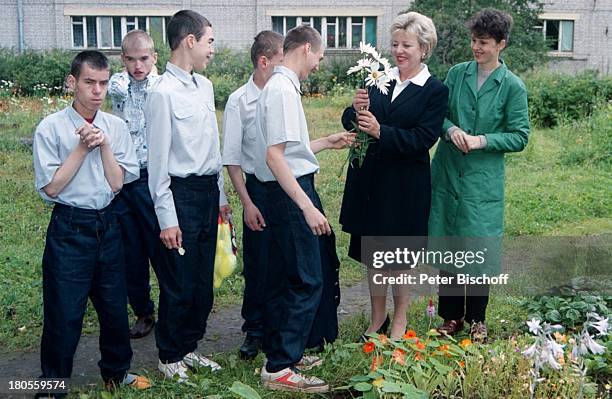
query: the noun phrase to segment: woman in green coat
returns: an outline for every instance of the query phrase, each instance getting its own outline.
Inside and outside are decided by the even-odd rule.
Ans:
[[[510,15],[494,9],[485,9],[473,16],[467,24],[472,34],[471,46],[474,60],[456,65],[451,68],[445,81],[449,91],[449,106],[443,129],[444,134],[438,145],[432,164],[432,203],[428,234],[433,237],[471,237],[490,238],[503,236],[504,208],[504,153],[523,151],[528,141],[529,125],[526,89],[522,81],[510,71],[499,57],[502,50],[506,47],[512,20]],[[465,286],[454,284],[440,285],[439,298],[439,315],[445,320],[439,331],[451,335],[462,330],[465,321],[471,324],[472,339],[486,341],[487,333],[485,318],[489,286]],[[442,276],[454,276],[441,270]]]

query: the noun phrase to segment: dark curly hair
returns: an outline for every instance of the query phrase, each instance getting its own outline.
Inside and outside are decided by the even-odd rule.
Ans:
[[[466,26],[477,38],[493,38],[498,43],[502,40],[506,40],[508,42],[509,35],[513,20],[511,15],[505,12],[491,8],[487,8],[478,12],[467,21]]]

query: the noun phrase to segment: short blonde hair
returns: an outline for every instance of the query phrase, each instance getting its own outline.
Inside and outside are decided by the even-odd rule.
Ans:
[[[155,51],[154,42],[150,35],[146,32],[142,30],[132,30],[125,35],[122,41],[121,49],[124,53],[132,49],[147,49],[153,52]]]
[[[428,17],[416,12],[409,12],[407,13],[401,14],[396,17],[390,29],[391,35],[398,31],[404,31],[415,35],[425,54],[423,59],[429,58],[437,43],[437,35],[435,26],[432,20]]]

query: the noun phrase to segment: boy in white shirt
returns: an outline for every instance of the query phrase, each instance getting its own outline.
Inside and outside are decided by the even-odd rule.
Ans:
[[[159,237],[166,248],[163,252],[164,260],[157,273],[160,289],[156,342],[159,350],[159,370],[168,378],[178,377],[179,383],[188,380],[187,367],[208,367],[215,371],[221,369],[217,363],[195,352],[199,340],[203,338],[207,319],[213,304],[213,270],[216,246],[218,214],[227,219],[230,210],[222,188],[222,169],[212,83],[194,70],[204,70],[212,55],[214,38],[211,23],[200,14],[189,10],[181,10],[172,17],[167,28],[167,38],[172,52],[164,73],[149,95],[145,106],[146,130],[148,153],[149,187],[161,231]]]
[[[255,115],[257,100],[261,91],[272,74],[275,66],[279,65],[283,57],[283,36],[273,31],[262,31],[255,36],[251,51],[251,60],[255,69],[248,82],[230,95],[225,107],[223,129],[223,163],[226,167],[243,207],[243,273],[245,284],[241,316],[245,319],[242,329],[247,335],[239,351],[240,357],[245,360],[253,359],[257,356],[263,339],[264,285],[266,267],[268,262],[269,230],[266,226],[267,203],[265,186],[254,176],[254,165],[257,154],[254,142],[256,134]]]
[[[147,150],[145,131],[146,123],[144,116],[144,106],[148,93],[160,76],[152,71],[157,59],[152,38],[143,30],[132,30],[123,38],[121,58],[125,67],[125,71],[113,74],[110,80],[108,94],[112,101],[112,110],[115,115],[125,120],[135,148],[140,169],[140,179],[125,185],[115,201],[115,209],[121,229],[123,244],[128,249],[124,252],[128,299],[137,319],[130,331],[130,338],[140,338],[149,334],[155,325],[154,304],[150,296],[149,273],[149,261],[157,270],[161,261],[159,238],[160,231],[148,187]]]
[[[304,392],[327,392],[329,385],[317,377],[306,377],[299,372],[322,363],[316,356],[304,356],[304,350],[309,344],[317,316],[331,328],[331,341],[337,335],[336,297],[324,296],[326,281],[325,273],[337,272],[337,260],[331,227],[323,213],[321,202],[314,186],[314,174],[319,171],[319,164],[314,154],[328,148],[343,149],[353,141],[354,133],[337,133],[311,142],[301,101],[300,81],[306,79],[309,73],[318,69],[324,51],[320,34],[310,26],[299,26],[289,31],[285,38],[283,48],[284,59],[282,65],[277,67],[260,95],[257,105],[256,118],[259,155],[255,167],[255,176],[266,185],[269,206],[267,224],[271,230],[270,258],[265,281],[266,296],[264,350],[267,356],[267,361],[261,372],[262,384],[269,389]],[[327,311],[319,317],[322,308]]]

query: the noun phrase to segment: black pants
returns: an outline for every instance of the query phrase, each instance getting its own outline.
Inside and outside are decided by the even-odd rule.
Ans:
[[[159,350],[159,359],[163,362],[176,362],[197,348],[197,342],[204,337],[207,319],[213,304],[213,278],[219,208],[219,192],[217,184],[217,175],[209,176],[190,176],[186,178],[172,177],[170,188],[172,192],[179,225],[182,232],[182,246],[186,252],[181,256],[177,250],[162,249],[162,253],[164,258],[156,272],[160,287],[160,294],[158,314],[158,323],[155,330],[157,346]]]
[[[114,206],[121,229],[123,245],[127,249],[124,255],[125,259],[127,292],[130,305],[137,316],[147,316],[154,313],[154,304],[151,298],[149,263],[153,264],[156,270],[162,258],[160,251],[159,238],[160,231],[148,185],[148,173],[146,168],[140,170],[140,178],[134,182],[124,185],[122,190],[115,200]]]
[[[302,212],[293,201],[276,182],[266,183],[270,203],[275,205],[268,208],[268,223],[271,230],[270,249],[270,258],[265,283],[266,300],[264,350],[268,359],[266,369],[270,372],[276,372],[297,363],[303,355],[305,348],[313,342],[332,341],[337,337],[338,326],[336,310],[339,299],[339,290],[333,281],[337,282],[337,264],[330,263],[329,246],[321,246],[322,241],[331,239],[314,235],[306,222]],[[314,178],[312,174],[298,178],[297,181],[316,207],[322,211],[321,203],[314,187]]]
[[[438,312],[439,316],[446,320],[454,320],[464,318],[466,322],[470,323],[477,322],[484,322],[486,317],[486,312],[489,296],[489,285],[458,285],[455,278],[452,284],[441,284],[439,287],[439,297]],[[454,274],[441,270],[439,276],[446,277],[454,277]]]
[[[57,203],[53,210],[47,234],[42,264],[43,274],[43,285],[44,319],[41,347],[42,378],[70,378],[72,370],[74,355],[80,337],[88,296],[96,309],[100,326],[99,344],[101,359],[98,363],[104,380],[120,382],[129,368],[132,356],[128,332],[127,300],[120,230],[111,206],[98,211],[71,207]]]
[[[254,337],[263,337],[263,316],[265,300],[265,282],[267,266],[269,259],[270,226],[266,227],[263,231],[253,231],[243,222],[243,273],[245,285],[241,315],[245,321],[241,330]],[[246,186],[249,196],[262,215],[265,221],[268,222],[268,214],[267,209],[268,205],[266,185],[258,181],[254,175],[246,174]]]

